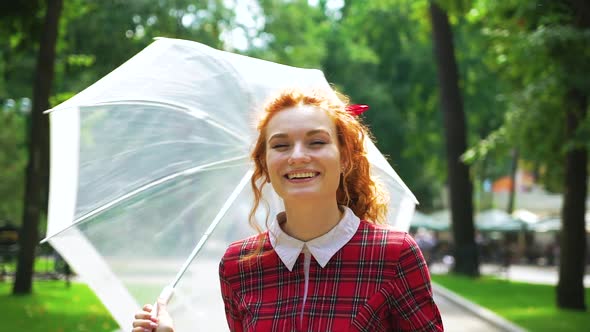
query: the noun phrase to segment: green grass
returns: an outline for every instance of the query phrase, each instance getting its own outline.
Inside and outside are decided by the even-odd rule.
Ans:
[[[432,275],[433,281],[454,292],[488,309],[530,331],[579,331],[590,327],[590,313],[557,309],[555,303],[555,286],[529,284],[509,281],[491,277],[483,277],[475,279],[453,275]],[[590,289],[586,288],[586,300],[590,301]]]
[[[12,283],[0,282],[0,312],[2,316],[1,331],[22,331],[33,332],[37,331],[50,332],[66,332],[75,331],[110,332],[116,329],[117,325],[111,316],[91,290],[85,284],[72,283],[70,288],[65,287],[65,281],[35,281],[33,285],[34,294],[22,296],[11,296]]]

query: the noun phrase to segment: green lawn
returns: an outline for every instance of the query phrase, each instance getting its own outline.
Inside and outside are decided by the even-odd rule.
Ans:
[[[3,317],[1,331],[54,332],[87,331],[91,332],[112,331],[116,329],[117,325],[91,290],[85,284],[72,283],[70,288],[66,287],[64,281],[34,281],[34,294],[26,296],[11,296],[12,283],[0,282],[0,312]]]
[[[522,283],[503,280],[491,277],[483,277],[476,279],[451,275],[432,275],[433,281],[454,292],[490,310],[530,331],[580,331],[590,326],[590,311],[582,312],[559,310],[555,308],[555,287],[551,286]],[[590,302],[590,289],[586,288],[586,302]]]

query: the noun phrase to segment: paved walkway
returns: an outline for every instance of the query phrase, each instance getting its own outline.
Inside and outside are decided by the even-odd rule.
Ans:
[[[489,332],[504,331],[478,316],[467,311],[463,307],[452,301],[447,297],[443,296],[435,290],[434,299],[441,313],[442,318],[445,331],[452,332],[474,331],[483,332]]]
[[[552,285],[557,285],[558,279],[558,268],[554,266],[515,265],[511,265],[507,271],[501,270],[498,265],[490,264],[480,264],[480,272],[484,275],[494,275],[502,278],[506,278],[513,281],[518,281],[530,283]],[[441,263],[434,263],[430,269],[431,273],[435,274],[446,273],[449,271],[449,267]],[[584,279],[584,283],[585,287],[590,287],[590,269],[588,269]]]

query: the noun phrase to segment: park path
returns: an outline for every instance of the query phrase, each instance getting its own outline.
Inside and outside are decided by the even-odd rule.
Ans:
[[[450,332],[476,331],[481,332],[495,332],[504,331],[504,329],[500,329],[474,314],[473,314],[441,294],[435,291],[434,299],[441,313],[442,318],[445,331]]]

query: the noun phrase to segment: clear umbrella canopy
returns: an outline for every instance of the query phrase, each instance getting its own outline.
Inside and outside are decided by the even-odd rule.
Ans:
[[[220,51],[193,42],[169,39],[159,39],[123,65],[90,87],[50,111],[51,131],[51,172],[48,226],[48,240],[95,292],[122,328],[127,330],[139,305],[153,302],[165,286],[174,284],[176,290],[169,307],[179,331],[193,330],[222,331],[227,330],[220,296],[217,265],[228,243],[253,233],[246,222],[253,197],[248,183],[252,172],[248,156],[255,134],[252,124],[265,99],[285,87],[330,88],[321,71],[295,68]],[[416,202],[415,198],[372,143],[368,143],[372,172],[384,181],[391,197],[389,220],[397,229],[407,229]],[[262,208],[258,216],[261,224],[282,209],[281,201],[268,185],[264,197],[269,204],[269,214]]]

